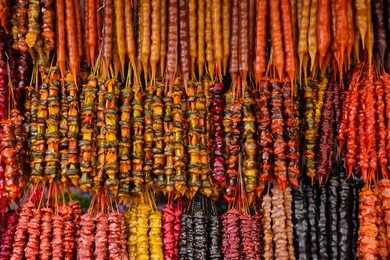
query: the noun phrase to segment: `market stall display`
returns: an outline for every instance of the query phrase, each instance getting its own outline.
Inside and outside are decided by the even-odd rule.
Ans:
[[[389,258],[390,217],[389,213],[390,95],[389,56],[390,36],[389,2],[377,0],[230,0],[82,0],[0,0],[0,259],[318,259],[385,259]],[[87,210],[71,197],[71,190],[89,194]]]

